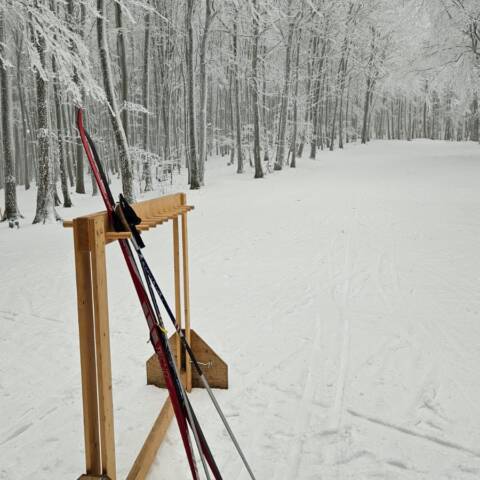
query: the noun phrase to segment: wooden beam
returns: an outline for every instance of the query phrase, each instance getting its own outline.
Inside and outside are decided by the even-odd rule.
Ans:
[[[184,307],[184,323],[185,335],[187,343],[191,346],[190,321],[190,304],[189,281],[189,269],[188,246],[187,215],[186,211],[182,213],[182,253],[183,275],[183,285]],[[190,361],[186,361],[186,389],[189,393],[192,388],[192,369]],[[182,193],[181,196],[181,200],[182,206],[186,206],[186,194]]]
[[[122,239],[127,239],[131,238],[131,232],[124,231],[126,232],[109,232],[105,234],[105,239],[107,244],[108,243]]]
[[[160,412],[137,457],[127,477],[127,480],[144,480],[149,470],[157,452],[165,436],[173,417],[173,408],[170,399],[167,398]]]
[[[94,305],[96,353],[98,384],[98,404],[99,408],[102,473],[106,474],[111,480],[116,480],[115,444],[114,435],[111,365],[107,286],[105,250],[105,238],[104,223],[99,216],[88,220],[89,226],[89,241],[92,251],[92,281]]]
[[[179,232],[178,217],[175,217],[172,222],[173,230],[173,248],[174,270],[174,280],[175,302],[175,314],[177,323],[181,329],[182,328],[181,307],[181,297],[180,274],[179,244]],[[176,345],[177,351],[177,364],[179,371],[181,371],[182,365],[180,342],[180,338],[178,336]]]
[[[74,224],[74,240],[77,298],[78,325],[82,388],[84,432],[86,472],[99,476],[102,472],[101,466],[100,443],[97,390],[97,379],[95,357],[94,321],[93,312],[90,253],[88,249],[88,219],[75,219]]]

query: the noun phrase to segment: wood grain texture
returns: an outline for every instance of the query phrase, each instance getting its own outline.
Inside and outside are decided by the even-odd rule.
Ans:
[[[105,237],[104,224],[101,218],[96,217],[89,220],[89,242],[92,249],[91,255],[92,261],[92,281],[93,303],[95,322],[95,333],[97,368],[98,386],[98,399],[100,426],[101,454],[103,472],[112,480],[116,480],[115,446],[114,433],[112,387],[110,343],[108,310],[107,281],[105,251]]]
[[[97,383],[93,309],[92,294],[90,252],[81,247],[85,245],[85,238],[88,238],[88,219],[75,219],[74,224],[74,239],[77,297],[77,303],[81,373],[83,409],[85,453],[86,471],[96,475],[101,474],[100,438],[98,416]]]
[[[184,316],[184,323],[185,335],[187,343],[191,345],[190,314],[190,297],[189,274],[188,238],[187,219],[186,211],[183,211],[181,215],[182,220],[181,224],[182,234],[182,254],[183,276],[183,294]],[[185,387],[188,392],[192,390],[192,370],[190,361],[186,361],[186,383]],[[182,206],[186,206],[186,194],[182,193],[181,196],[181,202]]]
[[[174,280],[175,302],[175,315],[177,323],[181,329],[182,327],[181,304],[181,281],[180,277],[179,236],[179,231],[178,218],[176,217],[172,221],[173,237]],[[177,335],[176,343],[177,361],[177,365],[180,371],[182,365],[182,360],[181,356],[182,354],[180,346],[180,339]]]

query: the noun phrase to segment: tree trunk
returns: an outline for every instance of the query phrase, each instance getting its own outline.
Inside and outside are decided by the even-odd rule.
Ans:
[[[150,161],[148,154],[149,150],[149,115],[148,111],[149,107],[149,62],[150,40],[150,15],[148,12],[145,16],[145,28],[144,51],[143,74],[142,90],[143,104],[146,111],[143,115],[143,127],[142,144],[145,155],[143,166],[143,175],[145,182],[144,191],[153,191],[152,179],[152,175]]]
[[[325,59],[327,44],[327,40],[326,38],[322,40],[322,48],[317,73],[313,85],[313,92],[311,109],[312,125],[312,133],[310,155],[311,160],[316,158],[316,152],[318,145],[318,132],[319,114],[321,91],[321,82],[323,74],[323,68]],[[312,74],[314,70],[312,67]]]
[[[4,160],[5,211],[2,220],[15,221],[19,215],[17,204],[16,191],[15,162],[13,147],[13,137],[11,111],[11,103],[10,80],[8,72],[9,67],[6,62],[6,51],[5,12],[4,7],[0,7],[0,64],[1,98],[2,113],[1,117]]]
[[[117,51],[120,69],[121,111],[121,118],[127,142],[129,138],[128,131],[128,110],[127,106],[128,100],[128,73],[126,55],[125,33],[123,27],[122,8],[120,2],[114,2],[115,10],[115,23],[117,30]]]
[[[289,0],[288,7],[289,25],[286,50],[285,59],[285,65],[284,82],[281,103],[279,122],[278,143],[275,165],[275,170],[282,170],[285,159],[286,130],[288,111],[290,80],[291,64],[291,51],[292,41],[295,25],[294,19],[290,18],[291,14],[290,10],[291,0]]]
[[[68,188],[66,165],[66,156],[64,134],[62,120],[61,102],[59,88],[59,80],[57,65],[55,56],[52,56],[52,72],[54,77],[53,92],[55,107],[55,113],[57,132],[56,138],[58,149],[58,156],[60,171],[60,176],[63,199],[64,199],[63,206],[69,209],[72,205]],[[56,0],[51,0],[51,9],[54,14],[58,16],[58,10]],[[56,177],[55,180],[55,195],[57,198],[56,187]],[[54,204],[57,205],[57,200]]]
[[[479,115],[479,109],[478,94],[476,93],[475,92],[472,104],[472,117],[471,135],[470,137],[472,141],[478,142],[479,140],[479,132],[480,134],[479,127],[480,122]]]
[[[259,16],[257,0],[253,0],[253,37],[252,60],[252,102],[254,131],[254,146],[253,151],[254,157],[255,173],[254,178],[263,178],[260,149],[260,131],[259,108],[259,93],[258,70],[258,54],[259,32]]]
[[[298,33],[298,38],[296,48],[295,73],[295,88],[294,95],[293,118],[293,133],[291,149],[292,157],[290,164],[290,168],[296,168],[297,143],[298,117],[298,104],[297,99],[298,95],[299,75],[299,62],[300,52],[302,33],[301,28]]]
[[[23,149],[24,161],[24,169],[23,173],[25,190],[30,189],[30,172],[29,163],[30,159],[28,142],[29,132],[25,101],[25,91],[23,79],[22,51],[23,47],[23,32],[16,31],[16,50],[17,62],[16,77],[22,124]],[[17,162],[19,158],[18,151],[17,153]]]
[[[428,138],[427,118],[427,99],[428,87],[428,83],[426,83],[425,86],[425,97],[423,105],[423,136],[425,139]]]
[[[236,138],[237,160],[237,173],[240,174],[244,172],[241,131],[240,108],[239,78],[238,59],[238,11],[234,23],[233,45],[234,65],[234,80],[235,106],[236,128]]]
[[[311,89],[313,70],[316,53],[318,45],[318,36],[312,35],[310,39],[308,53],[307,69],[306,92],[305,96],[306,100],[305,110],[300,143],[297,154],[298,157],[302,157],[304,148],[306,132],[307,125],[309,120],[311,120],[311,108],[312,102],[310,98],[311,94]]]
[[[67,170],[70,183],[70,186],[73,187],[75,186],[72,161],[73,155],[73,149],[71,145],[67,145],[69,151],[66,151],[67,166]],[[67,118],[67,108],[65,104],[61,109],[62,115],[62,120],[65,132],[72,137],[70,128],[66,128],[68,124],[69,126],[69,122]],[[73,121],[72,124],[73,126]]]
[[[201,185],[200,180],[196,147],[195,110],[194,83],[193,50],[193,27],[192,23],[193,11],[193,0],[187,0],[186,28],[187,32],[185,50],[187,70],[188,113],[189,135],[189,153],[190,189],[199,189]]]
[[[345,85],[347,66],[348,45],[349,41],[347,34],[344,39],[342,50],[341,58],[339,63],[337,75],[337,90],[335,98],[335,102],[333,111],[333,115],[331,127],[330,144],[330,151],[334,150],[336,134],[336,125],[338,109],[340,103],[340,117],[339,124],[341,125],[342,120],[341,118],[341,114],[343,106],[343,97]],[[340,144],[342,141],[340,139]]]
[[[85,18],[85,7],[82,2],[78,7],[78,3],[73,0],[68,0],[67,7],[68,24],[71,31],[77,33],[83,38],[83,33]],[[85,192],[83,158],[83,147],[79,137],[77,135],[76,150],[76,193],[85,194]],[[83,88],[80,84],[80,81],[76,67],[74,67],[73,80],[80,90],[81,97],[80,101],[82,104],[84,95]],[[74,55],[76,54],[75,47],[72,42],[70,49]],[[80,9],[81,13],[79,18],[75,11],[75,6]]]
[[[369,77],[367,80],[367,84],[365,96],[364,109],[363,116],[362,137],[361,142],[362,144],[366,144],[368,140],[368,121],[370,102],[370,88],[371,80]]]
[[[60,172],[60,176],[63,200],[63,205],[66,209],[72,206],[69,192],[67,179],[65,151],[64,136],[62,126],[62,120],[60,96],[58,85],[59,80],[57,70],[55,57],[52,57],[52,70],[55,78],[53,87],[54,95],[55,109],[57,128],[57,138]]]
[[[236,140],[235,127],[235,123],[234,116],[235,118],[234,93],[234,80],[233,78],[234,74],[232,69],[229,76],[229,92],[228,96],[229,106],[230,130],[230,154],[229,165],[233,165],[235,158],[235,144]]]
[[[35,72],[37,96],[38,124],[37,127],[37,141],[39,150],[37,192],[37,201],[36,212],[33,223],[46,222],[53,219],[59,219],[55,211],[54,204],[54,168],[53,159],[50,150],[50,134],[48,114],[48,85],[38,68],[35,68]],[[46,41],[42,33],[37,31],[35,44],[41,66],[44,71],[46,67]],[[44,8],[43,0],[35,0],[35,8],[40,10],[40,5]]]
[[[207,137],[207,84],[206,61],[206,53],[209,30],[214,16],[213,9],[213,0],[205,0],[205,21],[202,35],[200,43],[199,56],[199,65],[200,73],[199,78],[200,86],[200,99],[199,103],[200,107],[199,118],[199,140],[198,153],[199,155],[198,162],[200,184],[204,186],[205,168],[205,164],[207,153],[206,149]]]
[[[128,148],[127,141],[121,120],[118,111],[117,103],[113,86],[107,38],[106,23],[106,12],[104,0],[97,0],[97,9],[99,13],[97,20],[97,35],[101,67],[105,91],[108,104],[108,109],[112,125],[117,146],[120,166],[122,181],[123,193],[128,202],[134,202],[133,181],[133,177]]]

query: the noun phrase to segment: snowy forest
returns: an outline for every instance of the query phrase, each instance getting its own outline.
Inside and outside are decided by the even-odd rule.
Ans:
[[[88,479],[237,480],[480,480],[480,0],[0,0],[0,207],[0,480]]]
[[[2,0],[0,26],[1,141],[0,182],[6,198],[2,219],[14,221],[22,217],[22,205],[17,201],[16,190],[37,188],[35,223],[61,217],[54,207],[72,205],[71,194],[97,194],[75,129],[75,108],[82,106],[109,175],[120,177],[125,196],[131,200],[187,169],[190,189],[208,188],[208,158],[221,155],[234,173],[261,177],[275,171],[296,166],[298,159],[315,159],[350,142],[366,143],[373,139],[438,139],[454,141],[479,141],[480,39],[480,4],[475,0],[250,0],[246,1],[190,0]]]

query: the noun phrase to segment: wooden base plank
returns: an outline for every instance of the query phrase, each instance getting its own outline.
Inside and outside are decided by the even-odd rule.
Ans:
[[[110,480],[109,477],[105,476],[101,476],[91,475],[85,474],[87,475],[82,475],[77,479],[80,480]]]
[[[149,470],[157,452],[165,436],[174,415],[173,408],[169,397],[165,402],[162,408],[133,465],[127,477],[127,480],[144,480]]]

